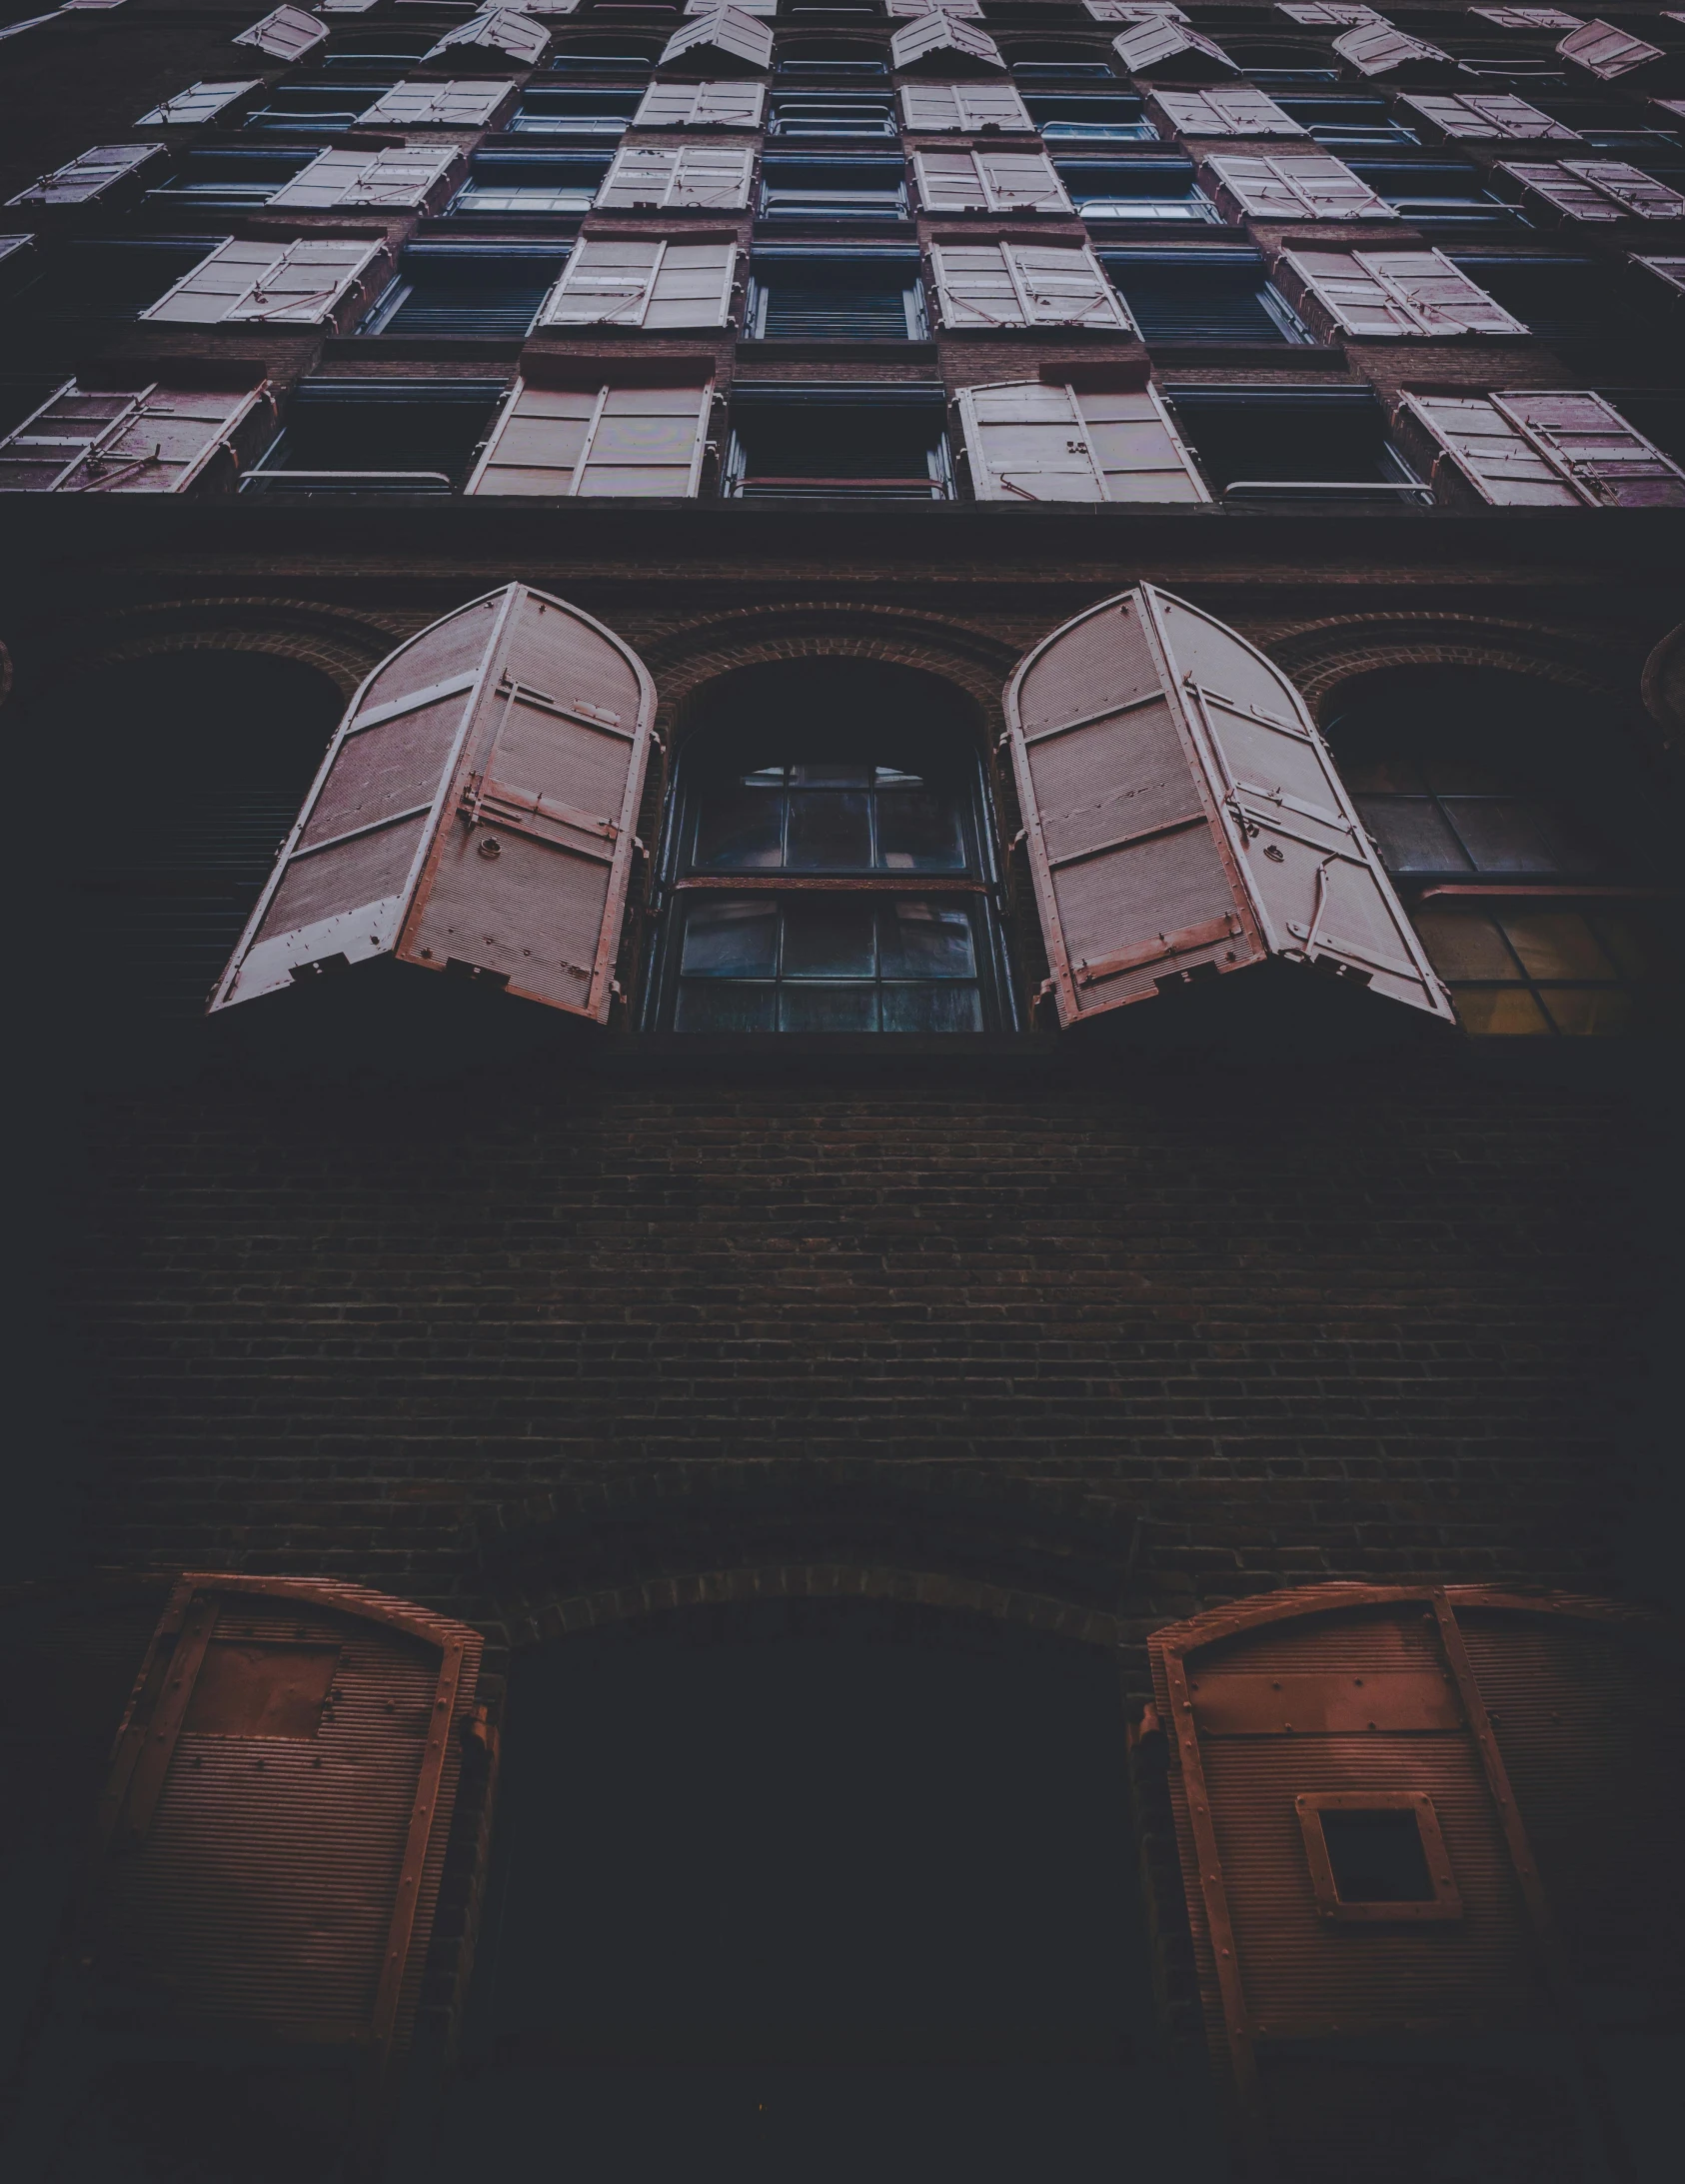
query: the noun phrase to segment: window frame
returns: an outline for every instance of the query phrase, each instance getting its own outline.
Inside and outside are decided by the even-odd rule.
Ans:
[[[1364,1790],[1356,1791],[1300,1793],[1294,1799],[1319,1915],[1323,1920],[1354,1925],[1440,1923],[1462,1921],[1464,1909],[1432,1800],[1426,1793],[1402,1790]],[[1340,1895],[1323,1825],[1325,1812],[1404,1811],[1413,1815],[1433,1896],[1422,1900],[1348,1899]]]

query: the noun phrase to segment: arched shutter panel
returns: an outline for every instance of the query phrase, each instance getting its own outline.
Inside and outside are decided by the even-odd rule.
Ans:
[[[447,32],[424,57],[429,61],[457,46],[476,46],[499,52],[523,66],[536,66],[548,46],[551,34],[531,13],[511,8],[495,8],[484,11]]]
[[[1365,77],[1385,76],[1407,65],[1437,64],[1453,66],[1447,53],[1425,41],[1406,34],[1380,18],[1348,30],[1332,41],[1333,50]]]
[[[1189,137],[1305,137],[1309,132],[1265,94],[1247,87],[1228,90],[1190,91],[1153,90],[1147,98],[1147,108],[1162,134]]]
[[[767,24],[741,9],[726,5],[690,21],[672,36],[660,56],[660,65],[669,65],[689,54],[714,54],[757,70],[771,68],[775,36]]]
[[[1275,220],[1396,220],[1400,215],[1339,161],[1326,153],[1284,152],[1268,155],[1222,154],[1209,159],[1200,178],[1227,219],[1260,218]]]
[[[236,37],[231,42],[255,47],[278,59],[296,61],[327,39],[329,26],[315,16],[298,8],[283,5]]]
[[[83,1914],[81,1983],[96,2021],[102,1992],[144,2002],[149,2035],[198,2030],[342,2048],[380,2063],[410,2042],[478,1677],[483,1640],[468,1626],[354,1586],[328,1581],[207,1574],[182,1579],[155,1634],[118,1738],[99,1817],[99,1846]]]
[[[216,1010],[284,988],[302,976],[387,955],[442,971],[454,965],[499,979],[511,993],[599,1021],[607,1019],[654,710],[654,685],[635,654],[601,625],[566,604],[516,583],[458,610],[402,647],[367,682],[350,709],[211,1006]]]
[[[645,93],[632,124],[639,129],[667,127],[719,127],[758,130],[764,125],[767,87],[753,82],[653,83]]]
[[[941,132],[1028,131],[1035,127],[1014,86],[985,83],[930,83],[903,85],[898,92],[904,127],[911,132]]]
[[[1237,64],[1212,40],[1178,20],[1154,16],[1119,34],[1112,42],[1114,50],[1130,74],[1143,75],[1168,64],[1186,67],[1190,57],[1231,74],[1239,74]],[[1195,67],[1194,74],[1206,72]]]
[[[1069,385],[1020,382],[961,389],[958,399],[973,491],[979,499],[1200,502],[1209,496],[1154,387],[1081,388]]]
[[[1600,19],[1591,19],[1568,33],[1556,46],[1557,53],[1601,80],[1611,80],[1665,57],[1662,50]]]
[[[1048,637],[1021,664],[1005,691],[1010,744],[1058,1017],[1063,1026],[1156,995],[1162,982],[1207,965],[1225,973],[1271,958],[1321,966],[1449,1023],[1452,1012],[1296,691],[1281,673],[1233,631],[1155,587],[1143,586],[1088,611]]]
[[[1007,64],[995,43],[987,34],[945,12],[932,12],[902,26],[890,35],[891,66],[898,71],[910,70],[931,63],[950,65],[956,60],[967,60],[977,65],[1005,71]]]

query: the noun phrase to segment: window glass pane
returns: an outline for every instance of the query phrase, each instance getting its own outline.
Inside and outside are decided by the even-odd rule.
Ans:
[[[1539,980],[1562,979],[1612,980],[1615,970],[1581,915],[1570,912],[1530,912],[1503,915],[1503,930],[1529,976]]]
[[[1471,988],[1459,990],[1454,997],[1458,1021],[1469,1034],[1482,1036],[1543,1035],[1550,1029],[1537,1000],[1526,988],[1518,986],[1492,989]]]
[[[772,977],[776,964],[778,916],[776,903],[731,897],[690,906],[681,968],[683,975],[739,979]]]
[[[783,969],[788,978],[871,978],[874,972],[873,909],[869,900],[851,896],[796,898],[785,905]]]
[[[730,1033],[771,1032],[777,1028],[777,988],[770,984],[760,985],[702,981],[681,984],[674,1025],[677,1031]]]
[[[1450,910],[1422,910],[1415,918],[1416,929],[1435,969],[1446,979],[1518,980],[1519,972],[1494,923],[1486,916]]]
[[[785,801],[783,795],[745,784],[720,789],[703,801],[695,854],[698,865],[744,870],[778,868],[782,862],[782,844]]]
[[[839,983],[814,985],[788,984],[780,987],[779,1030],[787,1032],[871,1032],[877,1029],[877,991],[871,986],[849,986]]]
[[[1469,869],[1469,859],[1463,854],[1437,806],[1427,800],[1358,797],[1356,801],[1365,826],[1376,837],[1384,865],[1393,873],[1430,872],[1460,872]]]
[[[885,1032],[960,1033],[981,1031],[983,1026],[980,996],[974,984],[934,983],[926,985],[884,985],[881,989],[881,1029]]]
[[[881,793],[877,799],[879,863],[888,870],[956,871],[963,869],[965,859],[958,826],[958,816],[950,801],[933,793]]]
[[[1413,759],[1382,755],[1348,759],[1342,755],[1339,763],[1341,775],[1348,789],[1354,794],[1361,791],[1393,794],[1422,795],[1426,786],[1422,767]]]
[[[1541,804],[1507,798],[1445,798],[1444,808],[1479,872],[1580,874],[1595,869],[1597,861],[1587,845],[1575,839],[1569,824],[1558,814]]]
[[[1664,938],[1658,929],[1638,912],[1612,913],[1600,911],[1595,914],[1594,929],[1623,977],[1636,980],[1654,980],[1665,976],[1667,960]]]
[[[811,762],[792,766],[789,777],[795,786],[807,788],[866,788],[871,784],[872,770],[868,765],[849,763]]]
[[[788,865],[793,870],[860,870],[869,867],[870,854],[866,795],[832,792],[797,793],[790,797]]]
[[[1546,989],[1541,998],[1558,1031],[1567,1036],[1607,1036],[1623,1033],[1631,1027],[1633,997],[1627,989],[1611,987],[1600,989]]]
[[[919,902],[899,902],[882,906],[880,925],[881,970],[885,979],[942,979],[974,977],[976,968],[970,918],[964,910]]]

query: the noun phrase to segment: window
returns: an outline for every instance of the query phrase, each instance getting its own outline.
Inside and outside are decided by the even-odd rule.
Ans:
[[[367,80],[396,79],[417,67],[436,41],[429,32],[410,33],[396,27],[336,33],[316,64],[323,71],[364,76]]]
[[[1664,970],[1664,905],[1643,883],[1663,857],[1654,791],[1611,730],[1588,715],[1588,704],[1528,678],[1484,670],[1391,670],[1337,700],[1326,728],[1345,781],[1468,1032],[1493,1035],[1580,1036],[1610,1033],[1657,1022]]]
[[[1406,1791],[1358,1791],[1303,1794],[1295,1800],[1319,1914],[1325,1920],[1364,1923],[1460,1920],[1463,1908],[1432,1801],[1425,1793]]]
[[[652,84],[645,92],[635,114],[635,125],[641,128],[710,128],[758,130],[763,126],[767,97],[766,86],[752,81],[694,83],[666,82]]]
[[[1078,214],[1086,220],[1127,221],[1176,224],[1217,222],[1219,215],[1208,199],[1194,187],[1192,165],[1184,160],[1138,158],[1112,162],[1060,159],[1056,168]]]
[[[593,237],[579,243],[570,256],[563,278],[545,306],[541,323],[546,326],[589,325],[658,329],[725,326],[731,323],[738,250],[732,238],[693,240],[680,237]]]
[[[1048,45],[1016,45],[1006,55],[1014,80],[1028,87],[1038,83],[1089,78],[1116,80],[1115,72],[1107,61],[1094,56],[1092,49],[1074,46],[1067,48]]]
[[[753,263],[746,322],[746,338],[766,340],[920,341],[928,336],[916,253],[825,254],[770,247],[756,252]]]
[[[840,92],[782,96],[773,102],[770,133],[776,136],[803,138],[861,137],[893,137],[898,133],[893,104],[888,96]]]
[[[1453,263],[1537,335],[1546,338],[1587,338],[1619,334],[1635,317],[1635,299],[1619,269],[1604,262],[1564,255],[1516,256],[1503,257],[1456,250]]]
[[[608,155],[482,151],[472,156],[468,179],[449,207],[452,219],[490,215],[578,215],[590,210],[610,163]]]
[[[1310,40],[1265,40],[1240,36],[1226,39],[1224,50],[1249,81],[1274,92],[1299,86],[1338,82],[1340,72],[1327,46]]]
[[[357,77],[337,77],[329,81],[315,80],[270,86],[265,102],[250,114],[243,125],[247,131],[302,135],[343,132],[354,127],[366,111],[397,83],[397,77],[364,72]]]
[[[426,338],[465,336],[493,339],[520,339],[529,332],[544,299],[561,273],[566,254],[559,249],[540,247],[527,251],[511,247],[479,249],[449,244],[419,244],[404,251],[397,276],[359,333]]]
[[[882,77],[888,75],[888,65],[885,59],[870,56],[857,47],[844,50],[829,50],[805,48],[788,51],[781,47],[776,65],[778,75],[793,77],[805,76],[838,78]]]
[[[553,55],[548,64],[548,72],[567,76],[617,78],[630,81],[648,77],[656,62],[660,48],[622,37],[580,41]]]
[[[78,318],[119,321],[133,319],[158,300],[217,247],[217,238],[166,237],[157,239],[77,240],[63,242],[44,254],[35,275],[13,300],[15,309],[39,319]]]
[[[1266,277],[1262,259],[1251,249],[1225,249],[1219,246],[1171,250],[1136,249],[1124,252],[1102,252],[1101,260],[1146,342],[1306,343],[1311,337]]]
[[[598,196],[598,209],[653,210],[686,206],[736,210],[748,205],[755,158],[753,148],[708,142],[704,140],[623,147],[617,154]]]
[[[790,158],[769,154],[763,164],[760,212],[766,218],[837,217],[898,220],[906,216],[907,204],[904,170],[900,161],[859,157],[826,160]]]
[[[526,89],[509,124],[510,132],[585,137],[617,138],[627,130],[639,108],[640,96],[637,92],[568,92],[542,88]]]
[[[1515,224],[1515,213],[1484,188],[1482,172],[1468,162],[1424,157],[1394,160],[1355,158],[1349,162],[1351,171],[1403,217],[1419,224],[1471,226]]]
[[[1317,141],[1333,151],[1353,151],[1419,143],[1419,137],[1378,97],[1344,96],[1295,97],[1284,91],[1276,103]]]
[[[1144,118],[1140,98],[1091,94],[1029,94],[1023,101],[1031,119],[1048,145],[1087,140],[1105,141],[1154,140],[1156,134],[1150,122]]]
[[[1312,387],[1171,387],[1165,389],[1180,425],[1213,485],[1226,497],[1249,500],[1430,502],[1431,498],[1389,441],[1385,412],[1371,390]]]
[[[282,431],[259,467],[244,481],[246,493],[449,492],[461,486],[506,389],[502,380],[304,380],[287,403]]]
[[[975,1033],[1006,1020],[995,904],[997,889],[976,750],[950,696],[928,680],[829,660],[737,678],[743,692],[731,719],[699,734],[685,754],[664,862],[667,941],[653,984],[652,1020],[679,1032]]]
[[[147,203],[160,208],[178,206],[205,211],[233,210],[265,204],[314,162],[312,153],[262,150],[238,146],[221,146],[190,151],[182,156],[167,182],[147,193]]]
[[[945,398],[940,389],[912,384],[882,386],[739,383],[734,392],[731,435],[722,490],[734,499],[791,500],[842,497],[913,501],[952,498],[952,474],[945,432]]]
[[[1210,499],[1156,389],[1141,382],[1145,375],[1115,368],[1082,371],[1070,366],[1051,366],[1040,380],[961,387],[957,400],[971,491],[978,500],[1200,503]],[[1058,382],[1066,370],[1083,381],[1081,386]]]

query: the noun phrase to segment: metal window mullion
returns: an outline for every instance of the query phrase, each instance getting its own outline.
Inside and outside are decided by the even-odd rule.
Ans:
[[[595,407],[587,426],[587,430],[567,490],[568,496],[575,497],[579,495],[587,466],[591,458],[601,420],[612,388],[605,384],[599,391]]]

